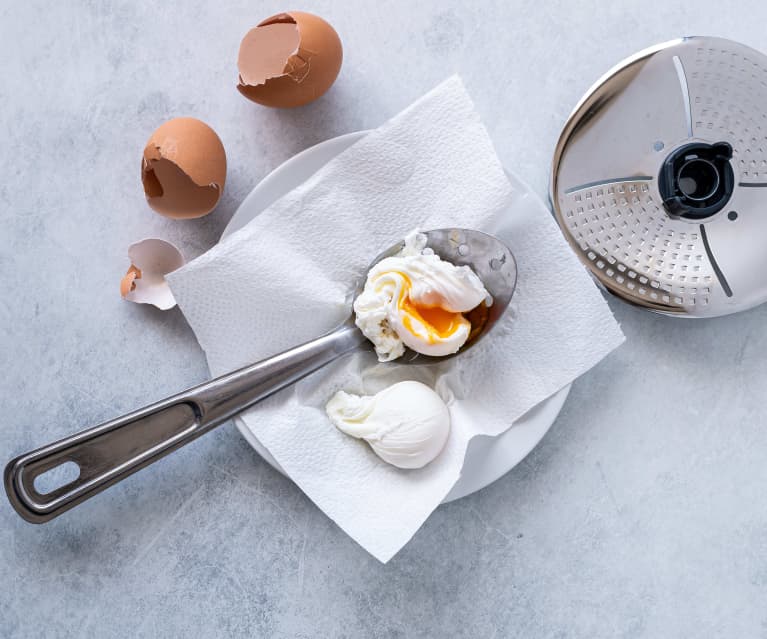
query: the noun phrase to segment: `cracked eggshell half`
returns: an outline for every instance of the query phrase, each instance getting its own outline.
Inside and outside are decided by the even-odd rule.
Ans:
[[[334,82],[340,70],[343,58],[341,41],[333,27],[320,17],[305,12],[291,11],[270,17],[248,32],[241,42],[238,58],[239,82],[237,89],[248,99],[266,106],[287,108],[304,105],[322,96]]]
[[[170,243],[156,238],[148,238],[131,245],[128,250],[128,255],[131,261],[131,266],[121,281],[120,288],[121,296],[125,299],[136,303],[151,304],[162,310],[167,310],[175,306],[176,302],[165,277],[185,264],[185,260],[177,247]]]
[[[150,137],[143,152],[141,175],[147,202],[156,212],[171,218],[196,218],[206,215],[214,209],[223,194],[226,175],[226,157],[223,145],[217,134],[205,123],[195,118],[181,117],[164,122]]]

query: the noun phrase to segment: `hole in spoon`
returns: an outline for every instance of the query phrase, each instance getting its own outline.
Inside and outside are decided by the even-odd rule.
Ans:
[[[457,250],[459,255],[464,256],[468,255],[470,251],[470,247],[466,244],[462,244],[460,245],[459,245]]]
[[[75,462],[67,461],[35,477],[34,482],[34,487],[36,491],[42,495],[48,494],[59,488],[64,486],[77,480],[80,475],[80,468]]]

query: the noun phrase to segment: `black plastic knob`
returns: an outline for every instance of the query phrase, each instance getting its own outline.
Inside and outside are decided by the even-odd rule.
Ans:
[[[691,143],[679,148],[667,157],[660,171],[658,184],[664,207],[669,215],[673,217],[699,220],[712,216],[724,208],[731,197],[734,187],[734,173],[730,162],[733,153],[731,145],[725,142],[720,142],[715,144],[699,143]]]

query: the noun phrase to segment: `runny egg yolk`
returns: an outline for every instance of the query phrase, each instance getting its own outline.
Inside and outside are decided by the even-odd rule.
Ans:
[[[470,324],[462,313],[449,311],[439,306],[423,306],[412,301],[409,294],[412,283],[404,273],[398,273],[403,279],[406,285],[402,288],[397,307],[402,314],[402,323],[406,330],[415,336],[422,337],[420,328],[414,324],[414,320],[420,323],[427,332],[425,337],[429,344],[433,344],[439,340],[447,338],[454,334],[461,326]]]

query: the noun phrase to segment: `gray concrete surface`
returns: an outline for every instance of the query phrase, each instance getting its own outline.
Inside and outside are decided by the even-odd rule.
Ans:
[[[46,526],[26,525],[2,499],[0,514],[0,633],[3,637],[573,637],[767,637],[767,437],[764,400],[767,377],[767,307],[724,319],[690,322],[666,320],[611,302],[629,342],[576,383],[558,422],[528,459],[491,488],[439,509],[393,562],[383,567],[348,539],[297,490],[258,458],[231,424]],[[242,197],[271,169],[298,151],[331,136],[379,124],[452,72],[462,73],[505,163],[544,195],[551,152],[560,126],[582,92],[612,64],[638,49],[679,35],[716,33],[767,50],[764,2],[455,2],[309,2],[301,7],[327,17],[341,33],[347,56],[334,90],[314,105],[286,113],[247,103],[235,90],[238,39],[258,20],[287,7],[278,3],[216,2],[4,2],[0,8],[0,363],[0,449],[7,458],[206,378],[205,360],[182,316],[124,303],[117,293],[129,243],[147,235],[176,241],[190,258],[213,245]],[[148,210],[138,180],[140,153],[148,134],[165,118],[192,114],[210,123],[223,138],[230,164],[226,195],[216,213],[199,221],[168,221]]]

